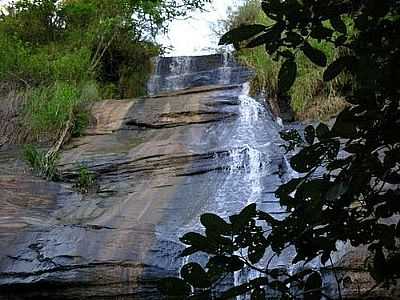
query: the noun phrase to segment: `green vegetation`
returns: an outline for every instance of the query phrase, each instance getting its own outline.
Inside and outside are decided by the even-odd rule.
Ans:
[[[57,154],[51,155],[47,155],[47,152],[39,149],[32,145],[25,145],[23,152],[23,158],[25,162],[29,165],[35,175],[39,176],[51,181],[59,179],[59,174],[57,168],[57,164],[58,158]]]
[[[297,119],[325,120],[337,115],[338,112],[345,107],[345,102],[340,96],[342,91],[346,85],[348,77],[344,75],[337,79],[331,82],[325,83],[321,80],[323,72],[322,68],[315,65],[307,59],[303,53],[297,53],[298,71],[297,79],[290,92],[291,100],[291,106],[295,114]],[[256,75],[252,83],[252,93],[263,93],[267,96],[273,107],[277,106],[278,89],[277,82],[278,74],[280,67],[280,63],[276,58],[271,55],[266,55],[265,48],[261,47],[247,48],[237,45],[238,50],[236,54],[238,61],[250,67],[256,71]],[[263,24],[268,26],[274,23],[267,15],[261,11],[261,0],[249,0],[236,11],[230,14],[228,20],[224,25],[227,31],[245,24]],[[325,41],[313,41],[312,46],[325,52],[328,62],[331,62],[339,56],[339,50]]]
[[[88,118],[84,116],[87,105],[94,100],[109,98],[115,99],[141,96],[146,93],[145,85],[152,69],[151,58],[159,54],[162,49],[153,41],[156,33],[167,29],[168,21],[179,16],[184,16],[188,10],[199,7],[209,0],[184,0],[178,4],[167,0],[155,1],[115,0],[19,0],[9,3],[0,13],[0,83],[15,88],[26,95],[26,107],[23,119],[25,127],[29,127],[38,140],[56,140],[60,132],[70,123],[74,123],[73,129],[81,132]]]
[[[84,124],[81,119],[87,119],[87,117],[83,112],[83,107],[86,102],[92,100],[96,100],[96,89],[92,95],[85,95],[85,87],[81,88],[67,82],[59,81],[50,86],[40,87],[27,91],[27,99],[30,99],[26,102],[25,109],[25,115],[27,119],[27,126],[31,126],[32,130],[32,134],[39,136],[46,134],[49,134],[53,136],[57,136],[58,132],[68,121],[71,117],[71,115],[74,115],[74,123],[76,120],[80,132]],[[90,96],[95,98],[85,98]]]
[[[96,178],[94,174],[85,166],[84,165],[80,165],[79,167],[79,171],[76,183],[75,183],[74,187],[78,189],[81,193],[85,194],[89,192],[96,187]]]
[[[54,143],[47,154],[31,146],[27,146],[24,152],[24,158],[36,174],[52,180],[57,178],[57,153],[65,142],[72,136],[80,136],[90,122],[89,109],[93,101],[112,98],[117,99],[143,96],[146,92],[146,84],[152,70],[151,58],[163,51],[154,39],[157,33],[166,29],[169,21],[180,16],[185,16],[188,11],[199,7],[210,0],[184,0],[178,3],[167,0],[147,1],[125,0],[15,0],[0,9],[0,78],[1,96],[9,91],[11,95],[22,95],[20,103],[23,109],[17,112],[20,119],[18,123],[23,129],[23,135],[29,136],[29,141],[44,144]],[[87,190],[92,180],[91,175],[81,168],[78,185],[80,189]]]
[[[290,159],[290,166],[300,175],[279,187],[274,193],[288,214],[278,217],[258,209],[254,203],[226,220],[214,214],[203,214],[200,220],[205,229],[204,233],[187,233],[180,239],[187,247],[180,256],[185,257],[204,252],[208,257],[207,261],[201,260],[202,264],[191,262],[181,267],[180,278],[166,278],[160,281],[160,290],[177,299],[234,299],[241,294],[252,299],[341,299],[348,297],[360,299],[385,297],[383,290],[375,292],[376,288],[387,289],[388,296],[398,288],[400,276],[400,207],[399,202],[400,192],[400,90],[398,85],[400,76],[400,1],[356,0],[352,1],[332,0],[263,0],[261,10],[274,22],[269,26],[254,23],[234,28],[221,37],[220,44],[243,44],[247,47],[261,46],[282,62],[277,79],[278,94],[288,96],[301,73],[300,52],[313,64],[323,68],[322,79],[327,84],[347,72],[352,85],[344,98],[348,105],[340,112],[331,128],[324,124],[306,127],[303,134],[294,129],[280,134],[286,142],[287,151],[297,151]],[[358,294],[346,287],[343,269],[333,261],[333,254],[338,254],[338,246],[345,244],[354,247],[361,247],[360,256],[367,252],[363,271],[371,275],[370,287]],[[288,249],[296,250],[288,270],[272,266],[270,257],[277,257]],[[238,271],[252,272],[253,276],[237,286],[227,288],[224,279]],[[345,54],[330,62],[329,56],[316,45],[323,42],[337,49],[346,49]],[[336,285],[325,286],[321,272],[325,277],[328,271],[336,280]],[[323,267],[320,271],[308,265],[309,261],[319,261]],[[349,26],[344,20],[350,20],[354,27]],[[358,285],[357,275],[353,284]]]

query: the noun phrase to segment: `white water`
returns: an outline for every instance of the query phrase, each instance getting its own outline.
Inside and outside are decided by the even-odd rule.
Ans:
[[[191,231],[200,232],[204,229],[198,219],[203,213],[212,212],[224,218],[237,213],[250,203],[256,203],[259,208],[271,213],[278,213],[282,211],[272,192],[282,180],[277,174],[277,165],[286,165],[282,153],[277,144],[281,143],[278,133],[280,126],[273,119],[265,106],[253,98],[249,96],[249,83],[244,83],[241,90],[235,89],[228,89],[220,93],[220,98],[215,99],[215,102],[236,99],[238,104],[223,109],[230,109],[237,114],[237,118],[210,127],[210,136],[214,131],[218,132],[217,142],[214,149],[216,154],[214,159],[216,165],[222,165],[224,169],[213,174],[209,173],[204,186],[204,193],[209,196],[203,206],[196,208],[194,217],[179,226],[180,236]],[[157,66],[157,72],[148,85],[150,91],[178,90],[182,88],[182,81],[185,76],[192,73],[195,78],[204,76],[204,73],[196,71],[198,61],[192,57],[165,58],[165,64]],[[221,59],[219,65],[213,62],[217,72],[207,69],[215,84],[231,85],[232,58],[225,54]],[[238,285],[259,276],[259,273],[251,269],[246,269],[233,274],[233,284]],[[274,266],[284,265],[288,263],[287,257],[274,259]],[[183,264],[190,262],[187,258],[179,262]],[[199,259],[191,257],[190,261]],[[197,199],[193,199],[194,204]]]
[[[168,92],[182,90],[187,88],[205,85],[224,85],[237,84],[233,78],[233,70],[236,66],[236,82],[238,79],[237,66],[233,62],[232,54],[226,53],[219,55],[209,56],[211,61],[205,62],[206,61],[200,62],[198,57],[186,56],[173,57],[155,58],[153,64],[157,67],[147,84],[147,90],[150,95],[155,95],[161,92]]]

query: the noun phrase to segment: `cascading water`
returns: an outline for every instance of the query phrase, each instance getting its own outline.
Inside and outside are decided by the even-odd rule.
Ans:
[[[286,214],[273,193],[281,183],[294,176],[280,146],[281,142],[279,135],[282,126],[276,122],[264,104],[249,96],[249,85],[248,80],[251,73],[235,63],[229,55],[220,55],[203,58],[198,57],[186,58],[169,58],[159,61],[158,72],[166,71],[166,74],[156,74],[149,85],[150,93],[154,94],[171,91],[171,88],[179,90],[206,84],[217,86],[224,85],[237,87],[220,90],[212,100],[215,105],[235,114],[236,118],[209,125],[209,141],[213,141],[212,149],[209,142],[205,144],[204,152],[215,151],[214,164],[220,167],[215,171],[204,175],[198,184],[194,187],[192,178],[188,178],[184,184],[184,188],[178,193],[189,194],[194,207],[190,217],[186,220],[171,219],[171,224],[164,229],[159,229],[159,235],[172,241],[176,241],[178,237],[190,231],[201,232],[203,228],[198,219],[203,213],[212,212],[224,218],[237,213],[250,203],[256,203],[258,208],[267,212],[279,218]],[[230,285],[237,285],[261,275],[252,269],[245,269],[232,275]],[[271,259],[271,266],[288,268],[290,252]],[[179,227],[178,236],[170,230],[168,229]],[[178,268],[189,261],[180,259]],[[190,257],[190,260],[202,261],[202,257]],[[204,198],[202,206],[196,206],[200,198]],[[176,71],[182,72],[178,81]],[[266,260],[270,259],[272,255],[267,253]],[[230,103],[229,107],[224,105]]]
[[[7,299],[40,299],[54,292],[54,299],[161,299],[156,283],[158,279],[176,275],[182,265],[193,260],[203,265],[205,257],[200,254],[183,259],[179,255],[184,247],[178,238],[189,231],[203,232],[199,218],[203,213],[212,212],[225,218],[237,213],[250,203],[256,203],[258,208],[279,219],[286,215],[273,193],[278,187],[293,176],[280,144],[279,132],[281,128],[263,105],[248,95],[250,71],[236,64],[230,55],[211,55],[199,57],[156,58],[155,73],[148,85],[149,94],[159,96],[125,101],[105,101],[95,105],[93,111],[98,122],[84,135],[63,149],[61,169],[66,178],[76,174],[77,167],[83,162],[96,174],[99,191],[85,195],[78,194],[69,183],[50,183],[27,176],[24,166],[15,175],[11,174],[16,168],[14,155],[0,155],[4,172],[0,176],[0,184],[5,190],[2,204],[6,209],[1,222],[3,229],[0,240],[6,246],[0,249],[0,289]],[[223,290],[260,275],[248,268],[230,275],[218,288]],[[271,260],[270,267],[289,269],[293,252],[288,251]],[[332,273],[325,269],[323,274],[326,294],[335,295],[335,285]],[[262,267],[273,255],[267,251]],[[22,196],[28,198],[27,205],[20,206]],[[268,290],[268,299],[280,299],[272,294]],[[353,296],[360,289],[352,284]]]
[[[234,61],[232,56],[228,53],[205,56],[192,56],[156,58],[153,62],[156,70],[147,85],[148,94],[152,96],[163,93],[184,90],[189,88],[213,85],[224,85],[241,84],[247,80],[252,72],[237,65]]]

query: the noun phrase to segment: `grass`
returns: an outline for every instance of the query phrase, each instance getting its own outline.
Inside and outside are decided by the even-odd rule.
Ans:
[[[77,189],[82,193],[85,194],[91,191],[96,185],[96,178],[94,174],[85,166],[80,164],[79,168],[77,180],[74,186]]]
[[[31,89],[26,92],[26,100],[24,112],[25,118],[25,124],[31,128],[31,132],[40,139],[41,136],[48,135],[56,136],[63,127],[72,116],[74,124],[74,134],[79,135],[88,123],[89,118],[85,109],[86,104],[98,97],[97,85],[93,82],[87,82],[79,86],[66,82],[58,81],[49,86],[39,87]]]
[[[296,119],[301,120],[324,120],[336,115],[345,105],[344,100],[340,98],[340,92],[346,82],[346,76],[342,76],[332,82],[326,83],[322,82],[322,77],[324,69],[313,64],[307,59],[303,53],[297,54],[298,72],[297,78],[290,92],[291,100],[291,106],[295,114]],[[255,70],[256,75],[251,84],[251,91],[253,94],[262,93],[266,95],[270,101],[275,102],[277,94],[277,80],[281,62],[274,61],[265,51],[263,47],[259,47],[254,49],[242,49],[237,52],[236,57],[239,62]],[[231,20],[228,25],[231,29],[241,24],[246,23],[261,23],[266,25],[270,25],[272,21],[267,18],[260,8],[260,0],[250,0],[240,8],[238,12],[230,16]],[[328,64],[338,57],[339,53],[330,44],[314,41],[311,42],[312,46],[321,50],[326,54],[328,60]]]
[[[59,179],[59,173],[57,169],[57,163],[58,159],[59,159],[57,155],[47,156],[45,151],[40,150],[32,145],[25,145],[23,152],[23,159],[29,166],[35,175],[42,177],[48,180],[52,180],[53,181]]]

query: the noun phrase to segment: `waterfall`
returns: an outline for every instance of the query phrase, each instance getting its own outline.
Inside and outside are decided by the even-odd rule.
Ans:
[[[246,144],[244,144],[242,150],[245,154],[243,158],[244,164],[244,175],[249,186],[249,194],[245,206],[250,204],[259,202],[261,200],[262,186],[262,177],[268,162],[268,157],[263,158],[262,152],[258,148],[259,144],[256,135],[255,131],[251,130],[256,123],[265,116],[265,107],[258,102],[253,98],[249,96],[250,88],[249,83],[245,83],[243,86],[241,95],[239,97],[240,102],[239,111],[240,112],[239,119],[240,124],[239,129],[239,134],[247,137]],[[259,274],[256,270],[243,269],[234,273],[234,285],[239,285],[249,280],[256,278]],[[232,166],[234,171],[237,171],[237,150],[233,150],[230,154],[234,157]],[[240,300],[245,299],[245,296],[239,296],[235,299]]]
[[[228,53],[220,54],[204,56],[159,57],[153,60],[154,72],[147,84],[148,95],[153,96],[158,94],[172,92],[197,87],[215,85],[223,85],[242,84],[247,81],[253,72],[238,65],[234,62],[233,56]]]
[[[214,149],[214,165],[224,166],[213,173],[207,173],[202,189],[210,190],[203,206],[197,206],[192,218],[179,227],[179,236],[191,231],[200,232],[204,229],[198,219],[203,213],[212,212],[224,218],[237,213],[249,204],[256,203],[258,208],[273,214],[282,212],[280,205],[271,190],[275,190],[283,181],[277,171],[285,161],[282,151],[279,146],[281,142],[279,135],[280,126],[274,119],[266,106],[249,95],[250,91],[249,77],[251,73],[234,63],[233,57],[227,54],[202,57],[184,57],[162,58],[158,61],[157,69],[148,86],[150,94],[163,93],[207,85],[237,85],[237,88],[230,88],[217,93],[218,97],[212,100],[214,105],[219,103],[218,109],[234,112],[236,117],[217,124],[210,124],[209,133],[218,132]],[[259,273],[251,269],[245,269],[234,273],[229,285],[238,285],[259,276]],[[191,261],[204,261],[201,256],[190,257]],[[185,265],[190,260],[186,259],[179,261],[179,266]],[[232,106],[222,106],[229,101]],[[188,179],[188,186],[192,185],[191,179]],[[189,194],[194,191],[190,187]],[[161,234],[165,237],[165,231]],[[171,236],[172,240],[177,237]],[[195,204],[196,199],[192,198]]]

